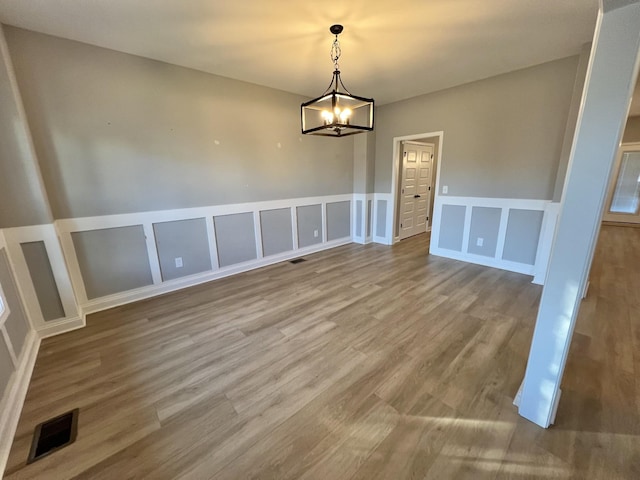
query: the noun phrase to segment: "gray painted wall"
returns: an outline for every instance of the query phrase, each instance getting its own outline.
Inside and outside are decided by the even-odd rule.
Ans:
[[[497,244],[501,213],[501,208],[476,207],[472,207],[472,211],[468,252],[474,254],[491,257],[495,256]],[[482,238],[483,243],[482,247],[477,245],[478,238]]]
[[[317,244],[322,242],[323,235],[322,222],[322,205],[310,205],[308,206],[297,207],[298,241],[299,246],[300,248]]]
[[[509,214],[502,259],[531,265],[535,264],[536,255],[538,243],[544,212],[540,211],[514,209],[510,209]]]
[[[629,117],[627,120],[626,126],[623,137],[623,143],[627,143],[640,142],[640,116],[635,116],[633,117]]]
[[[356,200],[356,211],[355,232],[355,236],[359,236],[358,237],[362,236],[362,231],[363,209],[363,201],[361,200]]]
[[[347,201],[341,202],[327,203],[327,238],[329,241],[339,239],[350,236],[351,214],[351,202]]]
[[[0,24],[0,181],[0,228],[49,223],[52,221],[46,198],[42,193],[36,161],[29,146],[28,128],[19,114],[19,107],[10,84],[10,68],[11,62],[2,47],[4,41],[3,32],[4,27]]]
[[[254,223],[252,213],[242,213],[238,214],[226,215],[214,217],[214,221],[219,263],[221,267],[227,266],[246,261],[252,260],[257,258]]]
[[[157,223],[153,225],[162,278],[165,281],[207,271],[212,269],[206,222],[204,218]],[[176,267],[176,258],[182,258],[182,267]]]
[[[48,255],[44,241],[21,243],[21,248],[26,262],[44,320],[47,321],[64,318],[65,314]]]
[[[6,34],[55,218],[78,217],[312,196],[351,193],[353,189],[353,137],[339,139],[300,135],[299,107],[304,97],[143,58],[6,26]]]
[[[153,284],[143,226],[132,226],[77,232],[71,234],[88,298],[92,299]]]
[[[354,136],[354,150],[353,154],[354,176],[354,193],[373,193],[375,181],[375,142],[376,136],[375,131],[364,133]]]
[[[7,256],[4,249],[0,249],[0,282],[10,310],[10,314],[5,323],[7,332],[11,343],[14,348],[16,355],[20,356],[28,333],[30,329],[30,326],[22,305],[18,292],[16,284],[10,269]]]
[[[579,57],[574,56],[445,90],[382,106],[377,109],[375,183],[375,192],[391,192],[392,150],[393,137],[441,130],[445,132],[442,152],[441,185],[448,185],[450,195],[513,198],[551,199],[553,192]]]
[[[443,205],[442,210],[442,215],[440,227],[440,233],[438,241],[438,247],[457,251],[462,251],[464,228],[464,223],[466,207],[459,205]]]
[[[293,250],[293,231],[291,213],[291,209],[286,208],[267,210],[260,212],[261,230],[262,237],[263,255],[267,256]]]

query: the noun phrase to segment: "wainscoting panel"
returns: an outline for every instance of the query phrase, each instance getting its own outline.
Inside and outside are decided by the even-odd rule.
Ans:
[[[360,239],[364,238],[363,232],[364,218],[364,214],[363,205],[364,203],[362,199],[355,200],[355,226],[354,237]],[[365,243],[361,241],[360,243]]]
[[[537,249],[539,241],[544,212],[539,210],[510,209],[509,213],[503,254],[502,257],[505,260],[522,263],[529,265],[535,265]]]
[[[458,205],[447,205],[442,206],[441,215],[440,228],[436,237],[438,242],[438,248],[461,252],[463,247],[464,239],[466,211],[466,207]]]
[[[22,251],[29,271],[43,316],[45,321],[49,321],[65,317],[65,314],[59,292],[57,287],[44,241],[21,243]]]
[[[322,206],[318,204],[319,205],[310,205],[297,207],[298,243],[300,248],[322,243],[324,236],[323,221]]]
[[[352,203],[353,209],[351,216],[353,220],[352,230],[353,232],[353,241],[357,243],[364,244],[371,243],[373,239],[371,234],[372,230],[372,205],[375,195],[371,193],[372,194],[353,194],[354,200]]]
[[[560,211],[560,203],[554,202],[546,205],[542,221],[540,236],[537,248],[533,283],[541,285],[545,283],[547,271],[548,263],[555,234],[558,219]]]
[[[394,232],[393,220],[394,214],[393,210],[394,206],[391,193],[375,193],[372,200],[373,210],[371,214],[373,221],[371,228],[373,235],[372,242],[388,245],[392,245]]]
[[[472,207],[470,231],[470,239],[468,249],[469,253],[490,257],[495,257],[497,249],[501,214],[501,209],[497,208],[477,207]]]
[[[220,268],[257,259],[258,255],[256,245],[256,235],[253,214],[252,212],[224,215],[214,217],[214,221]]]
[[[9,256],[8,244],[5,239],[4,231],[0,231],[0,297],[2,304],[0,311],[0,474],[4,470],[24,401],[38,351],[40,339],[27,316],[24,299],[20,293],[15,271]],[[22,254],[20,250],[15,248],[20,246],[14,244],[13,252]]]
[[[4,337],[0,337],[0,391],[3,397],[9,386],[11,378],[15,371],[15,366],[13,358],[6,341]]]
[[[2,291],[2,300],[5,310],[0,318],[0,329],[6,341],[5,342],[15,359],[19,358],[22,353],[23,348],[30,329],[30,325],[25,312],[19,295],[17,286],[11,270],[5,247],[0,250],[0,287]]]
[[[328,203],[326,207],[327,229],[327,240],[334,240],[351,236],[351,202],[347,201],[339,202]]]
[[[88,298],[93,299],[120,292],[153,284],[151,269],[148,259],[146,236],[142,225],[131,226],[76,232],[72,233],[73,242]]]
[[[165,281],[211,270],[212,268],[211,255],[205,218],[192,219],[166,222],[154,223],[153,228],[157,252],[160,265],[162,280]]]
[[[16,285],[23,303],[28,320],[42,338],[52,335],[84,326],[84,320],[80,315],[70,271],[55,228],[53,224],[10,228],[2,230],[8,256],[15,279]],[[29,255],[34,276],[39,275],[41,270],[49,270],[40,263],[47,258],[61,305],[63,317],[55,318],[47,302],[43,302],[43,308],[36,289],[44,288],[39,283],[41,279],[34,280],[25,253]],[[39,252],[35,264],[28,246],[25,251],[24,244],[43,242],[46,252]],[[47,285],[46,289],[54,290],[53,285]]]
[[[263,255],[265,257],[289,251],[294,250],[293,237],[293,230],[291,209],[287,208],[280,208],[282,209],[264,210],[260,212],[260,221],[262,240]]]
[[[530,275],[534,275],[536,268],[536,261],[543,261],[543,253],[538,253],[538,247],[543,238],[543,233],[548,235],[549,231],[542,228],[545,211],[550,202],[545,200],[510,199],[494,198],[437,196],[435,205],[430,254],[437,255]]]
[[[56,224],[81,312],[86,314],[234,274],[351,242],[353,194],[215,206],[198,208],[59,220]],[[95,264],[104,261],[96,258],[107,250],[110,257],[120,255],[126,262],[116,260],[98,269]],[[95,273],[107,269],[107,278],[98,282]],[[133,267],[135,284],[121,278],[130,274]],[[187,264],[195,267],[194,271],[187,270]],[[96,250],[96,243],[102,247]],[[181,261],[183,266],[175,267]]]

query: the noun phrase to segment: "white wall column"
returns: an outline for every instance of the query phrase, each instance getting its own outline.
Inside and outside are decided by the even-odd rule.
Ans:
[[[584,286],[586,281],[598,236],[604,202],[614,159],[620,143],[637,74],[640,43],[640,0],[602,0],[581,105],[562,197],[560,214],[535,329],[518,412],[524,417],[545,428],[553,422],[560,394],[560,386]]]

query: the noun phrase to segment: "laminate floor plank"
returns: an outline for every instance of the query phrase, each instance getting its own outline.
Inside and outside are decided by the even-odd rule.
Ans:
[[[365,480],[388,479],[640,479],[640,255],[640,229],[604,225],[594,262],[587,299],[583,300],[566,369],[556,424],[545,431],[518,416],[512,401],[524,374],[541,290],[526,276],[428,255],[428,235],[412,237],[393,246],[351,244],[311,255],[297,265],[285,262],[90,315],[86,328],[43,340],[5,473],[6,479],[190,479],[201,480],[272,479]],[[34,426],[40,422],[78,406],[80,411],[77,442],[30,465],[25,465]]]

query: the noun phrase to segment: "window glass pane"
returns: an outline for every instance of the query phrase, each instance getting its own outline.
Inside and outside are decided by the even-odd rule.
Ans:
[[[617,213],[636,214],[640,203],[640,152],[626,152],[623,156],[617,181],[610,209],[610,213]]]

